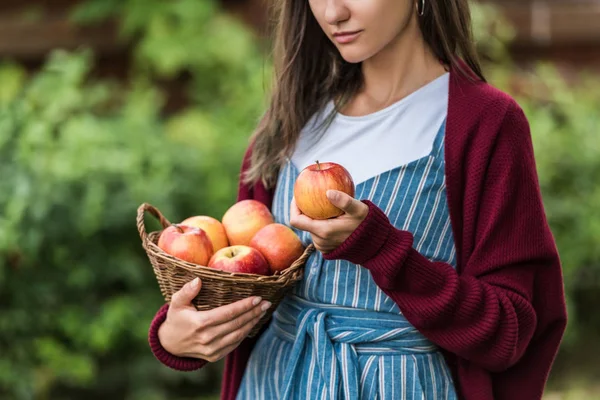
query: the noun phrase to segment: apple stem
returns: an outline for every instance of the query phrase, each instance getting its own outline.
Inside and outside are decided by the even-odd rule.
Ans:
[[[184,233],[184,231],[181,226],[177,225],[174,225],[178,232],[180,233]]]
[[[321,169],[320,164],[318,160],[316,162],[319,172]]]

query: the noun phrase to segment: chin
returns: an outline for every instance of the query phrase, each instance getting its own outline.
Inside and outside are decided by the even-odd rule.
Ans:
[[[363,62],[365,59],[366,58],[354,55],[347,55],[343,53],[341,53],[342,58],[348,63],[353,64],[357,64]]]
[[[349,46],[347,47],[338,47],[340,54],[345,61],[349,63],[354,64],[360,63],[372,57],[373,53],[364,50],[357,46]]]

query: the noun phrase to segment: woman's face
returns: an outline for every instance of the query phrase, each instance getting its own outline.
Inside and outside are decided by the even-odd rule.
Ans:
[[[310,7],[315,18],[329,39],[335,44],[341,55],[347,62],[356,63],[364,61],[372,57],[386,47],[403,33],[411,20],[416,14],[414,0],[309,0]]]

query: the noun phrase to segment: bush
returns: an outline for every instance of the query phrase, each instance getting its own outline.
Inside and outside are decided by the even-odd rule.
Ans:
[[[166,393],[175,386],[193,385],[213,389],[215,368],[187,375],[166,370],[150,353],[146,339],[148,323],[163,301],[135,227],[136,208],[144,201],[156,205],[171,221],[195,214],[221,215],[235,199],[239,167],[247,139],[262,111],[263,67],[261,55],[247,32],[217,9],[212,1],[144,2],[110,2],[123,17],[123,33],[139,36],[132,82],[125,84],[91,79],[94,55],[86,50],[74,52],[55,51],[41,71],[29,77],[19,65],[5,61],[0,68],[0,209],[4,210],[0,218],[0,336],[0,397],[19,399],[48,398],[174,398]],[[156,83],[186,71],[191,73],[191,105],[175,115],[162,117],[163,96]],[[75,15],[90,17],[103,2],[88,2]],[[209,34],[220,40],[200,40]],[[159,227],[149,219],[150,229]]]

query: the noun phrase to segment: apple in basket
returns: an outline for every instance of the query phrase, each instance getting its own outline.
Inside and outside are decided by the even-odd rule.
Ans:
[[[229,246],[228,239],[224,228],[220,221],[212,217],[203,215],[189,217],[180,223],[180,224],[199,228],[206,232],[213,246],[213,250],[216,252],[222,248]]]
[[[273,217],[269,209],[261,202],[254,200],[243,200],[234,204],[227,210],[222,218],[222,223],[225,229],[230,245],[249,245],[252,238],[258,231],[265,226],[274,222]]]
[[[211,258],[208,264],[208,267],[228,272],[234,272],[264,275],[270,275],[269,265],[261,253],[257,250],[251,247],[243,245],[235,245],[223,248],[216,252]]]
[[[300,239],[292,229],[285,225],[277,223],[273,223],[264,227],[257,232],[250,242],[250,246],[260,251],[267,261],[269,265],[271,272],[282,271],[291,266],[304,252],[304,247]]]
[[[164,229],[159,238],[157,246],[167,253],[179,259],[203,266],[206,266],[214,252],[212,244],[207,234],[201,229],[180,224],[174,224]]]
[[[330,162],[320,163],[317,160],[316,163],[308,166],[300,172],[294,186],[294,197],[297,206],[302,213],[313,219],[321,220],[339,216],[344,213],[342,210],[334,206],[328,199],[326,195],[327,190],[331,189],[341,191],[346,193],[353,197],[355,193],[355,186],[352,178],[349,172],[342,166],[336,163]]]

